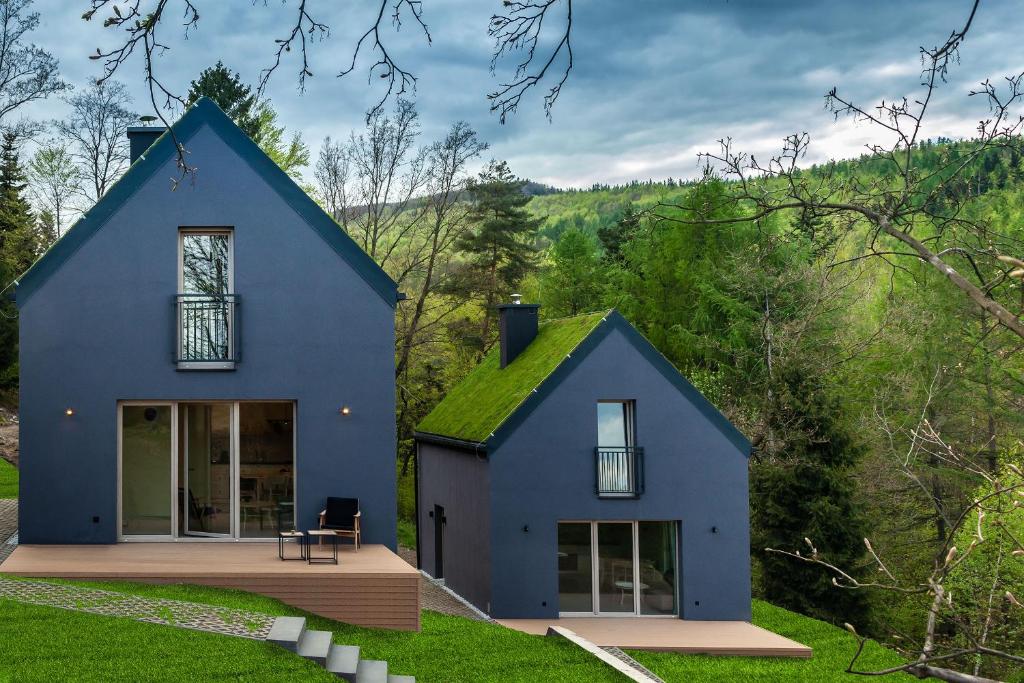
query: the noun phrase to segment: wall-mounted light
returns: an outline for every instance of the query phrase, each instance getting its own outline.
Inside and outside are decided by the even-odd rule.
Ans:
[[[347,416],[351,414],[351,410],[349,406],[345,405],[346,406],[342,406],[339,410],[339,413],[344,416]]]
[[[716,526],[712,526],[711,529],[711,533],[713,534],[717,534],[718,532],[718,527]]]
[[[74,415],[74,411],[72,408],[68,407],[67,409],[66,407],[65,414],[68,416],[72,416]]]
[[[530,529],[528,524],[522,527],[522,531],[525,533],[529,533]]]

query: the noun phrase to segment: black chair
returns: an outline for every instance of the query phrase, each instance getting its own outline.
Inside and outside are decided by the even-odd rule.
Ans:
[[[356,551],[361,546],[361,536],[360,523],[361,515],[358,498],[327,497],[325,508],[319,515],[320,528],[335,531],[336,535],[350,537],[354,540]]]
[[[219,511],[216,507],[210,506],[201,506],[190,489],[188,491],[188,514],[190,519],[195,519],[199,525],[198,531],[206,533],[206,519],[215,516]],[[179,487],[178,491],[179,495],[179,509],[184,508],[184,498],[185,492],[183,488]],[[197,531],[193,528],[192,531]]]

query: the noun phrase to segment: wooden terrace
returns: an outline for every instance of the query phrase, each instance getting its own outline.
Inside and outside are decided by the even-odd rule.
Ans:
[[[315,614],[360,626],[405,630],[420,630],[420,573],[383,545],[364,545],[357,551],[350,545],[339,545],[338,564],[308,564],[303,561],[280,561],[277,543],[251,542],[175,542],[143,543],[131,542],[107,545],[19,545],[0,567],[0,573],[29,577],[54,577],[70,579],[119,580],[161,584],[182,583],[244,590],[268,596]]]
[[[505,619],[498,622],[509,628],[537,635],[545,635],[550,626],[564,627],[599,646],[614,646],[619,648],[697,654],[790,657],[808,658],[812,656],[811,648],[746,622],[738,621],[701,621],[651,617],[582,617],[553,619]]]

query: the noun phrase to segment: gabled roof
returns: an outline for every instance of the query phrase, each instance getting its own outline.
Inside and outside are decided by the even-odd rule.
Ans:
[[[745,455],[750,455],[751,444],[665,357],[618,312],[611,310],[541,323],[537,336],[524,351],[502,370],[500,366],[500,349],[494,348],[475,369],[444,398],[416,427],[416,438],[483,450],[494,450],[597,345],[614,330],[622,332],[626,339],[713,424]]]
[[[185,144],[205,123],[235,152],[313,229],[392,307],[398,300],[397,285],[344,231],[341,227],[282,170],[210,99],[202,96],[172,127],[178,139]],[[142,186],[176,154],[173,138],[165,132],[128,170],[110,190],[67,231],[18,281],[16,290],[19,307],[25,302]],[[202,182],[201,170],[196,182]]]

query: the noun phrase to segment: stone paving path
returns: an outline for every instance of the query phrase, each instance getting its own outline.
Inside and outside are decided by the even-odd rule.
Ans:
[[[424,609],[475,620],[487,620],[484,616],[462,602],[434,581],[421,575],[421,608]],[[412,566],[416,568],[416,550],[399,545],[399,556]]]
[[[175,600],[143,597],[90,588],[0,577],[0,597],[24,603],[54,607],[110,616],[126,617],[140,621],[205,631],[234,636],[265,640],[276,617],[260,613]]]
[[[617,647],[611,646],[603,646],[600,648],[622,661],[637,671],[643,676],[654,683],[666,683],[666,682],[635,659]]]
[[[6,543],[17,533],[18,527],[18,514],[17,499],[0,499],[0,564],[13,552],[16,545],[15,543]]]

